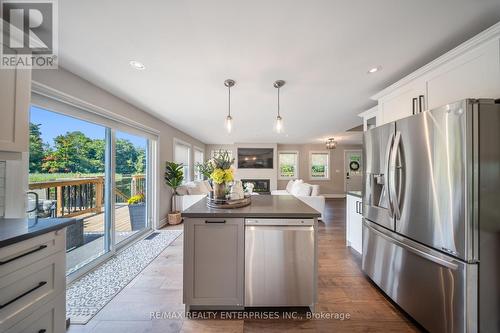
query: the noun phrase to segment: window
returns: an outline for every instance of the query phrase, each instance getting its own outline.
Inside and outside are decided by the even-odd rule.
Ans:
[[[189,144],[176,139],[174,139],[174,161],[183,165],[184,182],[190,182],[190,158],[191,148]]]
[[[202,164],[204,161],[204,153],[202,149],[195,147],[194,150],[194,163],[195,169],[194,176],[195,180],[203,180],[203,176],[199,171],[197,167],[198,164]]]
[[[319,151],[317,152],[310,152],[309,166],[310,178],[312,180],[328,180],[330,176],[329,171],[329,151]]]
[[[290,152],[282,151],[278,153],[279,174],[278,177],[283,180],[294,179],[298,178],[298,152],[288,151]]]

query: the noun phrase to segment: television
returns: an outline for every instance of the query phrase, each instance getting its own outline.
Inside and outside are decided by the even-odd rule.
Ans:
[[[247,169],[273,169],[273,162],[274,152],[273,148],[238,148],[238,168]]]

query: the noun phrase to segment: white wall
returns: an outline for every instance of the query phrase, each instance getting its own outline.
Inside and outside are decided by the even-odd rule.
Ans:
[[[234,165],[235,171],[235,179],[270,179],[270,190],[276,190],[278,185],[277,180],[277,144],[244,143],[235,143],[237,144],[225,145],[206,145],[206,157],[208,158],[212,156],[212,151],[219,149],[224,149],[232,152],[233,157],[237,159],[237,148],[272,148],[274,152],[273,165],[273,169],[238,169],[236,160]]]
[[[173,160],[173,141],[174,137],[182,140],[205,150],[205,144],[169,125],[163,121],[147,113],[124,101],[104,90],[66,70],[60,68],[57,70],[33,70],[33,81],[46,85],[61,92],[84,101],[105,109],[117,115],[128,118],[132,121],[137,122],[154,129],[160,132],[158,147],[159,154],[158,163],[158,176],[156,180],[159,194],[159,220],[162,224],[166,216],[170,209],[170,204],[171,190],[164,184],[163,173],[165,162]]]

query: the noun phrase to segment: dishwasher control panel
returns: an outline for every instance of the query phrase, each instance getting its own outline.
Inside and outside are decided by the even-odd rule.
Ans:
[[[262,218],[254,219],[245,219],[245,225],[259,225],[270,226],[274,225],[279,226],[310,226],[314,225],[315,221],[314,219],[295,219],[289,218],[291,219],[275,218]]]

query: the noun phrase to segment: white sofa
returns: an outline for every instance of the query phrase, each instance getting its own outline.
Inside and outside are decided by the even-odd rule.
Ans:
[[[177,188],[176,205],[177,209],[183,211],[202,199],[207,196],[212,189],[208,181],[192,181],[194,182],[189,182]]]
[[[270,193],[273,195],[294,195],[298,199],[302,201],[310,206],[314,209],[321,213],[320,220],[323,217],[325,208],[325,197],[319,194],[319,185],[313,185],[303,182],[304,181],[299,179],[297,180],[290,180],[284,190],[275,190]]]

